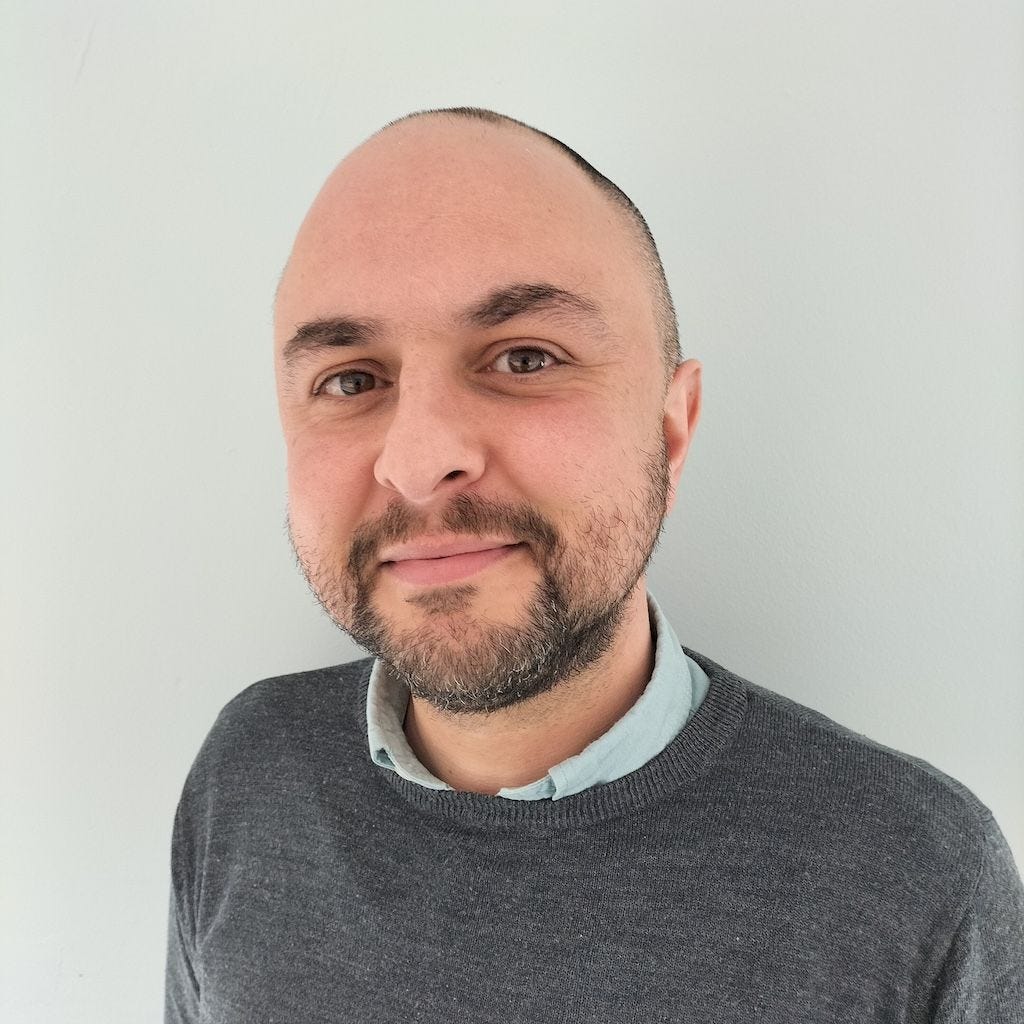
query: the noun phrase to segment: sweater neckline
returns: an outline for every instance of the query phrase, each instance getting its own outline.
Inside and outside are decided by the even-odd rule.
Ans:
[[[482,825],[551,828],[581,825],[612,818],[640,810],[706,773],[732,741],[746,711],[749,683],[706,657],[682,645],[682,650],[706,672],[710,683],[707,694],[689,721],[662,751],[637,770],[618,779],[557,800],[546,799],[522,801],[459,791],[429,789],[372,764],[376,779],[425,814]],[[359,690],[363,702],[356,707],[364,709],[369,669]],[[361,715],[361,731],[366,733],[365,714]]]

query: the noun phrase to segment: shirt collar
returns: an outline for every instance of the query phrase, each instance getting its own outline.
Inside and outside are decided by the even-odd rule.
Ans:
[[[675,737],[706,692],[707,681],[700,669],[685,655],[675,632],[650,593],[646,594],[656,660],[651,678],[635,704],[608,730],[579,753],[553,766],[543,778],[524,786],[499,790],[497,796],[511,799],[558,799],[621,777],[643,766]],[[421,764],[408,743],[402,728],[409,702],[409,691],[387,671],[378,658],[371,669],[367,698],[367,722],[370,753],[374,763],[424,787],[437,790],[452,790],[451,786],[436,778]]]

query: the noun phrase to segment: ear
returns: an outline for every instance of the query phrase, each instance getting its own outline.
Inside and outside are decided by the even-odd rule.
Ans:
[[[677,366],[667,392],[665,400],[663,424],[664,436],[669,465],[670,487],[666,505],[666,516],[674,506],[679,482],[691,439],[699,419],[701,408],[701,363],[694,359],[688,359]]]

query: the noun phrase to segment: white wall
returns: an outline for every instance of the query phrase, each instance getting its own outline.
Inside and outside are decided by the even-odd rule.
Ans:
[[[283,461],[273,400],[269,339],[271,295],[300,215],[342,152],[391,118],[428,105],[477,104],[509,112],[565,139],[626,189],[650,218],[681,311],[684,351],[705,362],[705,412],[651,584],[684,641],[743,674],[958,776],[991,807],[1024,864],[1024,564],[1024,293],[1024,9],[1018,2],[586,2],[131,2],[7,0],[0,15],[2,376],[3,836],[0,1016],[7,1023],[111,1024],[160,1019],[168,835],[174,804],[191,759],[221,704],[257,677],[349,659],[359,654],[322,616],[292,565],[284,531]]]

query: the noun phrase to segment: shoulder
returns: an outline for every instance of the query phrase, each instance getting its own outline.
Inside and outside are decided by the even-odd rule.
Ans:
[[[941,1021],[1018,1019],[1008,1008],[1020,1005],[1024,948],[1024,884],[1007,843],[990,810],[969,787],[925,759],[878,742],[809,707],[741,678],[701,656],[696,658],[716,686],[744,691],[746,712],[708,788],[708,811],[727,821],[727,844],[757,863],[758,886],[789,893],[792,915],[804,903],[832,915],[836,948],[843,933],[898,964],[911,962]]]
[[[365,691],[373,659],[260,680],[246,688],[223,707],[198,751],[184,783],[175,814],[171,857],[172,877],[183,906],[200,904],[205,884],[211,892],[222,892],[240,865],[258,860],[261,842],[273,848],[286,836],[316,827],[318,808],[352,794],[358,761],[367,759],[365,741]]]
[[[938,828],[967,830],[981,849],[992,818],[991,810],[966,785],[923,758],[885,744],[852,729],[815,710],[761,686],[750,684],[752,711],[767,725],[775,724],[777,731],[768,741],[783,749],[793,743],[801,752],[802,775],[820,780],[827,788],[841,788],[883,817],[904,816],[926,818]]]
[[[330,750],[341,752],[360,742],[365,734],[365,693],[373,658],[366,658],[352,662],[260,680],[247,687],[228,702],[219,713],[195,759],[186,787],[208,787],[212,782],[240,776],[251,778],[271,769],[287,775],[290,766],[312,766]]]
[[[335,713],[342,704],[350,704],[356,689],[365,688],[373,662],[373,658],[365,658],[356,661],[264,679],[256,682],[242,690],[224,706],[215,724],[214,729],[250,728],[264,722]]]
[[[749,804],[751,814],[772,817],[779,841],[839,859],[849,873],[908,890],[916,886],[915,877],[932,879],[927,888],[938,901],[943,885],[965,900],[980,874],[995,825],[990,809],[964,784],[921,757],[887,746],[839,723],[816,710],[738,676],[700,655],[696,656],[710,677],[744,689],[747,709],[723,768],[741,803]]]

